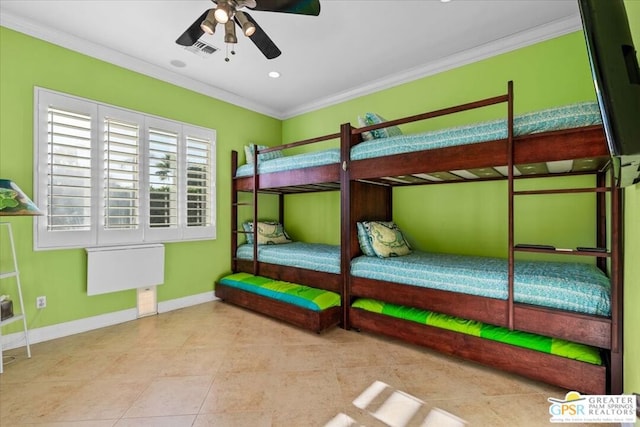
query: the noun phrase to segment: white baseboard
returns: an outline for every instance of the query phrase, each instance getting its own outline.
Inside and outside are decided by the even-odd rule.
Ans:
[[[34,329],[30,329],[28,333],[30,344],[34,344],[93,330],[122,323],[129,321],[136,320],[137,316],[137,308],[133,308],[124,310],[100,315],[43,327]],[[158,313],[163,313],[200,304],[212,301],[217,300],[212,291],[158,303]],[[21,331],[11,334],[0,336],[0,344],[3,350],[13,349],[25,346],[24,335]]]
[[[213,291],[203,293],[189,296],[166,301],[158,302],[158,313],[162,313],[171,311],[196,305],[216,300],[219,300],[215,296]]]

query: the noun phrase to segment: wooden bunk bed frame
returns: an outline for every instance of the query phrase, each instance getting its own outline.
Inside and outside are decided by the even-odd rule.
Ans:
[[[357,220],[392,220],[391,190],[395,186],[435,183],[414,174],[437,173],[448,182],[464,182],[463,178],[448,173],[448,171],[478,169],[507,166],[509,208],[508,265],[509,299],[502,300],[386,282],[345,275],[343,323],[351,328],[383,334],[569,389],[594,394],[620,394],[622,390],[622,193],[612,185],[606,186],[606,167],[610,158],[602,126],[592,126],[517,137],[513,137],[513,87],[509,81],[507,94],[460,106],[386,122],[382,124],[356,129],[347,123],[341,129],[343,159],[347,159],[351,148],[362,140],[362,132],[505,102],[508,112],[508,138],[503,140],[387,156],[383,162],[380,158],[351,161],[345,164],[342,186],[342,217],[350,219],[342,231],[342,255],[346,265],[360,253],[356,230]],[[513,302],[514,253],[519,250],[552,253],[557,251],[515,248],[513,197],[526,194],[550,194],[561,193],[595,192],[597,202],[597,246],[607,247],[606,213],[610,214],[610,252],[602,253],[572,251],[571,255],[596,256],[598,266],[605,272],[608,258],[610,262],[611,298],[611,317],[593,316]],[[365,311],[350,306],[355,297],[365,297],[442,313],[514,329],[591,345],[602,349],[605,365],[599,366],[503,344]],[[573,174],[593,173],[597,176],[596,187],[562,190],[514,191],[514,179]],[[538,163],[551,161],[576,159],[575,170],[564,174],[548,174]],[[513,166],[528,165],[535,171],[532,175],[514,177]],[[497,173],[485,179],[506,179]],[[606,192],[610,193],[610,206],[606,201]],[[401,182],[386,177],[401,177]]]
[[[232,175],[231,254],[232,272],[244,272],[331,291],[341,294],[343,287],[343,274],[329,273],[259,261],[257,239],[254,239],[252,260],[239,259],[236,254],[239,234],[247,234],[238,222],[238,206],[249,206],[253,208],[252,217],[255,231],[258,219],[258,195],[261,193],[278,195],[278,221],[284,223],[284,211],[285,195],[323,191],[338,191],[340,187],[340,165],[336,163],[288,171],[258,174],[258,154],[295,147],[339,138],[340,134],[336,133],[267,149],[259,149],[254,146],[255,152],[252,176],[235,177],[238,166],[238,153],[232,150],[231,165]],[[319,333],[327,328],[341,324],[343,307],[334,307],[318,312],[313,311],[230,287],[217,283],[215,293],[220,299]],[[239,192],[247,192],[252,194],[252,202],[239,202]]]
[[[607,184],[607,169],[610,159],[602,126],[591,126],[513,137],[513,85],[509,82],[506,94],[458,106],[416,115],[362,128],[354,128],[348,123],[342,125],[339,133],[256,151],[253,176],[235,177],[238,164],[237,152],[232,152],[232,228],[231,247],[232,271],[251,273],[339,292],[342,296],[341,322],[343,327],[379,333],[562,387],[592,394],[622,393],[622,192],[612,184]],[[503,300],[385,282],[351,276],[349,270],[352,259],[360,254],[355,225],[357,221],[392,219],[392,190],[395,186],[471,182],[448,171],[492,171],[471,181],[508,180],[508,267],[509,297]],[[596,241],[598,247],[610,247],[607,253],[572,251],[571,255],[596,256],[599,269],[609,272],[611,284],[611,317],[594,316],[518,303],[513,300],[514,255],[516,251],[551,252],[546,250],[516,248],[514,240],[514,198],[526,194],[551,194],[560,192],[569,193],[594,192],[596,199]],[[259,262],[255,243],[253,261],[237,260],[238,235],[244,233],[237,222],[237,208],[244,204],[253,205],[253,219],[257,219],[258,193],[276,194],[279,198],[279,221],[284,222],[284,196],[288,194],[340,190],[341,204],[341,274],[321,273],[304,269]],[[507,105],[508,137],[500,140],[388,156],[381,158],[350,161],[351,148],[362,141],[363,132],[502,103]],[[601,348],[605,365],[599,366],[385,316],[350,307],[356,297],[366,297],[400,305],[405,305],[590,345]],[[257,174],[257,154],[328,140],[340,137],[341,163],[280,172]],[[291,306],[226,288],[218,294],[229,301],[236,297],[238,304],[310,329],[318,327]],[[594,188],[530,191],[515,191],[513,181],[529,177],[566,176],[574,174],[592,174],[597,178]],[[571,172],[550,174],[544,163],[572,159],[574,166]],[[252,192],[252,203],[238,203],[238,192]],[[524,171],[523,165],[528,171],[514,177],[514,166]],[[437,176],[442,182],[427,180],[424,174]],[[506,167],[507,177],[498,171],[497,167]]]

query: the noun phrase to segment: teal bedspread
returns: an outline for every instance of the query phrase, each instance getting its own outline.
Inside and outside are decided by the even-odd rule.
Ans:
[[[475,256],[430,253],[415,251],[411,254],[402,257],[382,258],[362,256],[354,259],[351,264],[351,274],[355,276],[487,297],[506,300],[508,295],[507,286],[508,263],[506,259]],[[533,261],[515,261],[514,300],[518,302],[578,312],[593,315],[610,316],[610,280],[594,265],[580,263]]]
[[[258,165],[258,173],[268,173],[288,170],[318,166],[340,162],[340,149],[329,149],[320,151],[288,156],[262,161]],[[253,175],[253,164],[245,164],[237,168],[236,177],[240,177]]]
[[[351,149],[351,160],[357,160],[410,152],[476,143],[507,138],[507,121],[503,119],[416,134],[395,136],[387,138],[376,139],[358,144]],[[597,102],[586,102],[553,108],[514,117],[514,132],[515,136],[601,124],[601,116]]]
[[[428,311],[378,301],[371,299],[357,299],[351,306],[368,311],[453,331],[538,351],[598,365],[602,364],[598,348],[563,340],[520,331],[512,331],[506,328],[491,325]]]
[[[506,119],[497,120],[415,134],[376,139],[358,144],[351,149],[351,160],[357,160],[396,154],[490,141],[507,137]],[[514,132],[515,136],[601,124],[601,116],[597,102],[585,102],[519,115],[514,118]],[[340,150],[336,148],[314,152],[282,157],[260,162],[258,166],[258,173],[268,173],[336,163],[340,163]],[[253,165],[246,164],[239,167],[236,172],[237,177],[249,176],[253,174]]]
[[[274,280],[269,278],[254,275],[247,273],[236,273],[224,277],[218,281],[218,283],[270,298],[315,311],[321,311],[331,307],[340,306],[341,300],[339,294],[333,292],[288,282]]]
[[[320,244],[297,242],[274,245],[258,245],[258,261],[308,269],[317,271],[340,274],[340,247],[335,245]],[[245,244],[239,246],[237,250],[237,257],[246,260],[253,260],[253,245]]]

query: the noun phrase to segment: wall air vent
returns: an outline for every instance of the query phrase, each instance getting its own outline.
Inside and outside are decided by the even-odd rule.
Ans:
[[[218,48],[198,40],[191,46],[185,47],[185,49],[196,54],[197,55],[203,57],[208,57],[220,49]]]

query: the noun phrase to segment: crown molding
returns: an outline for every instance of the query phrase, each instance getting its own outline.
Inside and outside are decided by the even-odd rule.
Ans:
[[[136,58],[99,44],[93,43],[81,38],[66,33],[42,26],[8,12],[3,12],[0,16],[0,25],[8,28],[71,50],[118,66],[178,86],[240,107],[276,118],[281,119],[281,112],[254,102],[235,94],[207,84],[200,81],[183,76],[177,73]]]
[[[284,119],[290,118],[377,92],[396,86],[476,62],[511,51],[577,31],[582,29],[580,16],[576,15],[506,37],[496,41],[479,46],[473,49],[454,54],[437,61],[428,63],[405,71],[376,80],[340,93],[334,94],[310,103],[283,112]]]
[[[278,119],[283,120],[324,108],[442,72],[567,34],[582,29],[581,20],[578,14],[500,39],[411,69],[373,81],[346,91],[340,92],[294,108],[283,111],[259,104],[240,96],[194,79],[188,78],[170,70],[165,69],[114,50],[62,32],[40,26],[10,13],[1,13],[0,18],[0,25],[66,48],[110,63],[178,86],[234,105]]]

